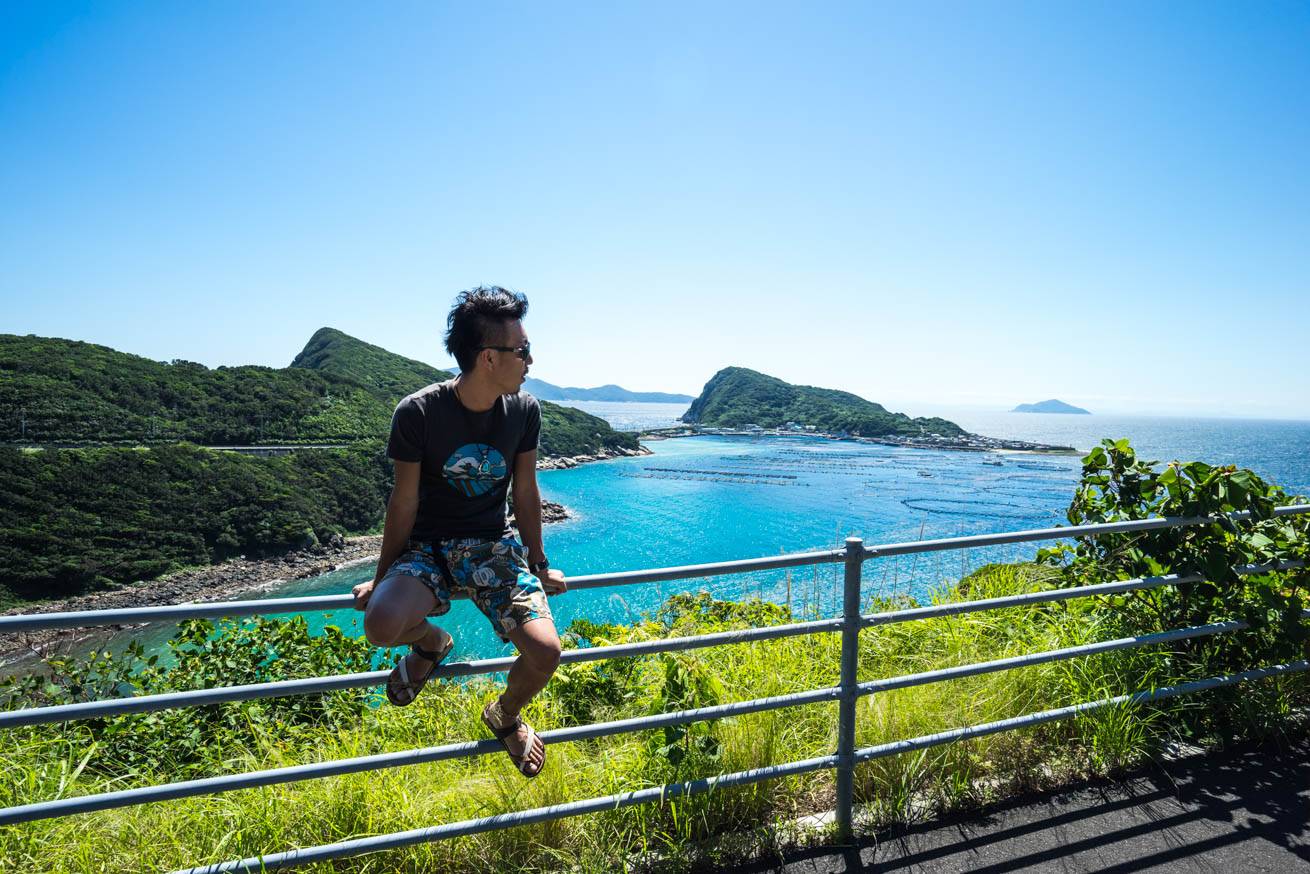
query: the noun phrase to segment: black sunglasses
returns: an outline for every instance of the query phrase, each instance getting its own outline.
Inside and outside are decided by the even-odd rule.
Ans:
[[[480,346],[479,349],[489,349],[508,352],[513,352],[521,359],[526,361],[530,356],[531,352],[530,347],[530,343],[526,343],[518,347],[496,346]]]

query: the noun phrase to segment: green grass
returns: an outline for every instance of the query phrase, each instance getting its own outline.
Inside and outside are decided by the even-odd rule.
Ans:
[[[524,780],[502,754],[195,798],[0,828],[0,870],[71,872],[160,870],[474,818],[828,754],[836,748],[835,702],[698,724],[685,733],[656,731],[550,747],[546,771],[534,781]],[[226,707],[227,718],[247,720],[232,736],[197,749],[181,740],[162,742],[155,757],[128,773],[111,769],[113,732],[81,723],[11,731],[0,757],[2,805],[160,783],[204,773],[231,773],[486,737],[478,712],[496,688],[487,681],[430,686],[410,708],[362,707],[345,729],[298,723],[260,701]],[[651,866],[669,870],[714,860],[714,835],[744,833],[731,852],[766,853],[787,835],[787,822],[833,807],[833,773],[823,772],[656,805],[642,806],[311,866],[305,871],[603,871]],[[1211,695],[1147,708],[1103,710],[1086,717],[874,761],[857,769],[857,803],[866,805],[861,827],[910,820],[1141,763],[1181,729],[1180,713],[1215,702]],[[840,636],[827,634],[634,659],[565,666],[526,714],[538,730],[807,690],[837,684]],[[875,695],[858,704],[857,742],[861,747],[1173,682],[1164,646],[1083,658]],[[880,627],[861,633],[861,681],[1077,644],[1112,636],[1094,602],[1081,600]],[[773,604],[712,602],[705,596],[674,599],[660,620],[625,627],[575,624],[574,632],[594,644],[708,632],[790,619]],[[1308,696],[1302,677],[1249,686],[1224,701],[1246,700],[1252,733],[1289,726]],[[1028,564],[985,567],[939,599],[985,598],[1052,585],[1048,572]]]

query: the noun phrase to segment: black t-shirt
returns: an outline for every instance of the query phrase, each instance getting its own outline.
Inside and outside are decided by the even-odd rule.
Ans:
[[[537,449],[540,429],[540,406],[533,396],[524,392],[500,396],[489,411],[478,413],[466,409],[457,398],[452,381],[431,385],[402,399],[394,412],[387,453],[395,461],[420,462],[419,507],[410,538],[424,540],[470,537],[497,539],[506,534],[506,501],[516,454]]]

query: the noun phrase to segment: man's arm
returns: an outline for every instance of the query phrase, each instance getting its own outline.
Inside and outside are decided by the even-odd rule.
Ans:
[[[515,467],[512,484],[514,508],[520,537],[527,550],[529,563],[535,563],[545,559],[542,531],[540,494],[536,478],[536,450],[518,453],[515,457]]]
[[[395,461],[395,483],[386,510],[382,545],[374,580],[355,586],[356,609],[361,609],[365,607],[375,585],[383,578],[390,567],[403,552],[413,528],[419,504],[419,479],[421,466],[420,462]]]
[[[520,537],[527,551],[529,564],[534,564],[546,559],[542,537],[541,500],[536,477],[536,450],[518,453],[515,457],[515,466],[512,487],[515,515]],[[557,594],[567,590],[563,573],[556,569],[549,569],[539,575],[547,594]]]

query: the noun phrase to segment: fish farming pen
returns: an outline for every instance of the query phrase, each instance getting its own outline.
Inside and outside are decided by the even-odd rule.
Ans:
[[[758,571],[838,564],[844,566],[841,617],[780,625],[564,651],[563,663],[617,659],[808,635],[840,635],[840,682],[834,687],[541,732],[548,744],[561,744],[754,713],[836,702],[836,748],[823,756],[497,815],[312,846],[274,849],[257,856],[189,867],[182,858],[179,870],[205,874],[272,870],[668,800],[819,771],[836,771],[835,822],[843,839],[852,835],[855,766],[864,762],[1070,718],[1106,708],[1153,702],[1306,670],[1310,660],[1253,666],[1235,673],[1134,692],[861,748],[856,747],[856,704],[861,698],[890,691],[1096,654],[1232,633],[1248,626],[1239,620],[1210,623],[862,682],[856,673],[861,630],[940,617],[1202,583],[1203,574],[1170,574],[865,614],[861,612],[864,563],[897,556],[920,556],[983,547],[1177,528],[1251,519],[1249,512],[1221,517],[1158,518],[868,545],[858,538],[847,538],[845,548],[695,565],[582,576],[569,581],[573,590],[664,582]],[[456,743],[85,795],[40,800],[0,809],[0,826],[183,798],[503,752],[498,740],[470,740]],[[224,702],[378,686],[385,682],[387,671],[372,672],[131,697],[0,712],[0,729],[172,709]],[[351,595],[327,596],[8,616],[0,617],[0,633],[210,617],[242,616],[350,608]],[[439,666],[436,678],[466,677],[506,671],[513,659],[495,658]],[[1256,574],[1302,565],[1287,563],[1236,568],[1238,574]],[[1310,504],[1275,508],[1275,517],[1310,513]]]

